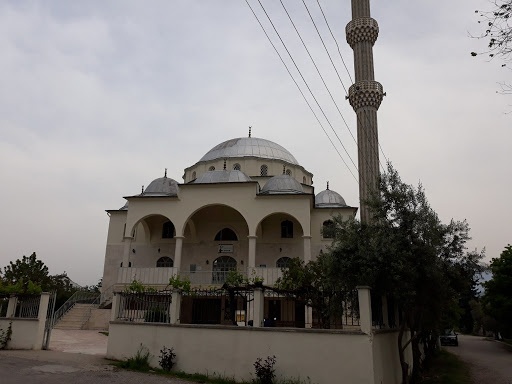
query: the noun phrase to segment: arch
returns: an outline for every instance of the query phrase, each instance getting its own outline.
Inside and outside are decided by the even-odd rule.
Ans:
[[[139,224],[141,224],[144,230],[145,234],[144,243],[151,243],[151,229],[148,223],[148,219],[155,217],[159,217],[163,219],[163,222],[171,222],[171,220],[166,216],[159,213],[150,213],[137,220],[130,229],[130,234],[136,229]],[[162,234],[161,230],[163,229],[159,224],[158,229],[154,228],[152,229],[158,231],[158,233]],[[174,222],[173,225],[174,227]]]
[[[268,176],[268,166],[266,164],[262,164],[264,165],[261,165],[260,170],[260,176]]]
[[[235,163],[233,166],[233,170],[237,170],[240,171],[241,169],[241,165],[239,163]]]
[[[281,238],[293,238],[293,222],[289,220],[285,220],[281,222]]]
[[[226,204],[213,203],[211,204],[207,204],[196,209],[190,213],[184,222],[181,232],[181,236],[184,236],[184,232],[186,227],[190,220],[192,220],[193,216],[205,209],[218,206],[221,207],[225,207],[231,209],[239,214],[243,219],[245,223],[247,231],[249,232],[249,227],[248,222],[245,216],[237,209],[231,206]]]
[[[214,241],[238,241],[238,238],[234,230],[226,227],[222,229],[215,235]]]
[[[284,256],[286,257],[284,257],[279,258],[276,262],[276,267],[279,268],[288,268],[289,264],[292,258]]]
[[[300,220],[299,220],[293,215],[289,213],[280,211],[278,212],[273,212],[268,214],[261,219],[258,223],[255,228],[260,229],[261,231],[261,226],[263,222],[264,221],[272,216],[277,215],[281,215],[286,217],[286,219],[290,220],[290,218],[294,220],[298,226],[298,228],[294,228],[294,230],[297,229],[296,233],[298,231],[303,233],[303,235],[309,235],[309,233],[304,233],[304,229],[305,229]]]
[[[213,261],[212,284],[223,284],[226,280],[228,276],[231,271],[236,271],[237,264],[236,260],[232,257],[228,256],[221,256]]]
[[[174,263],[173,261],[174,260],[169,257],[166,256],[162,257],[161,257],[157,260],[156,265],[157,268],[172,268]]]
[[[331,239],[334,237],[335,225],[333,221],[329,219],[329,220],[324,221],[322,225],[322,231],[321,229],[322,237],[325,239]]]
[[[174,238],[175,234],[175,228],[173,223],[171,222],[173,221],[166,221],[162,226],[162,239],[166,238],[169,239]]]

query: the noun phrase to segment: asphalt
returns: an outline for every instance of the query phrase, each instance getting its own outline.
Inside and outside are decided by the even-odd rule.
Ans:
[[[495,341],[487,338],[475,336],[459,335],[459,347],[454,347],[446,346],[445,349],[457,355],[464,361],[468,363],[475,384],[512,384],[512,347],[504,343]]]

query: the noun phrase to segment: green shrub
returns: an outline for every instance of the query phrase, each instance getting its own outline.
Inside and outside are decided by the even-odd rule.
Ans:
[[[259,357],[254,364],[257,379],[255,383],[260,384],[274,384],[275,372],[275,368],[274,368],[276,361],[276,356],[268,356],[264,361]]]
[[[176,354],[174,353],[174,349],[172,348],[169,349],[164,346],[162,350],[160,350],[160,355],[159,364],[164,371],[169,372],[172,368],[174,364],[174,359],[176,358]]]
[[[141,344],[136,354],[132,357],[121,363],[119,367],[132,370],[148,372],[150,370],[150,366],[149,362],[151,355],[149,351],[146,347]]]

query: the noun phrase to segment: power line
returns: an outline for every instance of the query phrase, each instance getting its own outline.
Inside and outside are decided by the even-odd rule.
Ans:
[[[288,73],[297,87],[303,98],[318,122],[322,129],[325,134],[331,143],[338,154],[340,158],[347,168],[353,177],[356,182],[359,183],[358,179],[356,177],[340,153],[332,140],[327,133],[323,125],[305,96],[302,90],[293,76],[281,55],[272,41],[269,36],[261,22],[248,1],[249,0],[245,0],[247,4],[266,36],[268,40],[272,46],[279,57],[281,61],[285,67]]]

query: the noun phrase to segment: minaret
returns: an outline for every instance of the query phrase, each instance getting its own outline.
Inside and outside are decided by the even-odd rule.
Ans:
[[[369,218],[369,212],[363,201],[369,198],[371,189],[376,188],[379,175],[379,153],[377,121],[377,111],[382,101],[384,95],[382,85],[374,80],[373,46],[377,39],[379,31],[378,23],[370,17],[370,0],[351,0],[352,8],[352,20],[346,27],[346,33],[347,41],[354,51],[355,83],[349,89],[348,99],[357,116],[359,187],[361,206],[360,213],[362,222],[367,222]]]

